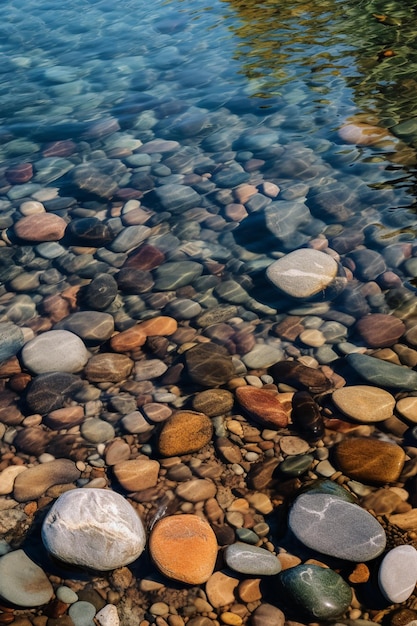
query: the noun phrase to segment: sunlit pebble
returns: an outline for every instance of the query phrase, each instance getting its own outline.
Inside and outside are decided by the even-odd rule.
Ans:
[[[384,140],[390,140],[394,141],[394,139],[386,129],[376,126],[364,123],[356,122],[358,123],[350,123],[341,127],[338,132],[339,136],[347,143],[359,145],[372,145]]]

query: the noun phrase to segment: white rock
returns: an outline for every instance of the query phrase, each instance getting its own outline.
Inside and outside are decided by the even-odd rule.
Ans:
[[[95,620],[98,622],[99,626],[119,626],[120,622],[116,606],[111,604],[106,604],[95,616]]]
[[[271,282],[282,291],[294,298],[303,298],[312,296],[323,290],[331,284],[336,276],[338,267],[336,262],[330,255],[314,249],[306,248],[296,250],[288,254],[274,262],[267,268],[266,275]]]
[[[51,330],[39,335],[24,345],[21,353],[21,357],[26,368],[37,374],[57,371],[72,373],[80,371],[88,360],[89,354],[83,342],[78,335],[66,330]]]
[[[123,496],[110,490],[90,488],[71,490],[61,495],[52,507],[45,519],[42,528],[42,539],[47,550],[55,557],[61,561],[96,570],[105,571],[119,568],[136,560],[143,551],[146,540],[144,527],[135,510]]]
[[[378,575],[378,581],[381,592],[390,603],[402,603],[410,597],[414,590],[417,580],[417,551],[412,545],[401,545],[394,548],[388,552],[381,563]]]

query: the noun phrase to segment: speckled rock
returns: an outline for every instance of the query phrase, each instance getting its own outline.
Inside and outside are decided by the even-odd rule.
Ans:
[[[27,388],[26,395],[26,402],[31,412],[36,413],[44,414],[56,409],[63,407],[67,399],[72,399],[74,394],[82,388],[84,384],[80,377],[66,372],[52,372],[50,373],[40,374],[33,379]]]
[[[196,394],[192,400],[193,410],[204,413],[210,417],[212,417],[228,413],[232,409],[234,402],[234,398],[232,393],[225,389],[209,389]]]
[[[115,569],[133,562],[143,551],[145,544],[145,532],[141,521],[133,507],[121,495],[109,490],[89,488],[69,491],[60,496],[46,516],[42,528],[42,539],[46,548],[53,556],[61,561],[96,570],[103,571]]]
[[[198,451],[208,443],[211,439],[213,431],[213,426],[209,417],[202,413],[190,411],[182,410],[173,414],[163,426],[159,436],[158,447],[160,454],[167,457],[187,454]]]
[[[167,516],[161,520],[153,527],[149,541],[149,548],[152,559],[160,571],[169,578],[188,584],[198,585],[208,580],[213,571],[217,555],[217,542],[216,537],[209,524],[197,515],[181,515]]]
[[[86,378],[91,382],[119,382],[127,378],[133,369],[134,362],[128,357],[122,354],[104,353],[94,355],[90,358],[84,370]]]
[[[202,343],[186,351],[185,356],[185,360],[190,378],[196,383],[204,387],[218,387],[226,383],[234,374],[234,368],[231,357],[224,348],[213,343]]]

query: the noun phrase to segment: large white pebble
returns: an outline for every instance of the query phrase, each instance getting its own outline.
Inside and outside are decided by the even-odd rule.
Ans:
[[[144,549],[146,538],[143,525],[135,510],[123,496],[110,490],[89,488],[90,489],[77,489],[66,492],[59,497],[45,518],[42,528],[42,539],[47,550],[56,558],[64,562],[100,571],[107,571],[127,565],[137,559]]]
[[[412,545],[401,545],[394,548],[388,552],[381,563],[378,575],[378,581],[381,592],[385,596],[387,600],[393,603],[402,603],[410,597],[414,590],[417,580],[417,551]]]
[[[112,604],[106,604],[95,616],[95,620],[98,622],[99,626],[119,626],[120,622],[116,606]]]
[[[39,335],[24,345],[21,353],[21,357],[25,367],[36,374],[52,372],[65,372],[72,373],[80,371],[84,366],[89,358],[89,354],[83,342],[78,335],[66,330],[51,330]]]

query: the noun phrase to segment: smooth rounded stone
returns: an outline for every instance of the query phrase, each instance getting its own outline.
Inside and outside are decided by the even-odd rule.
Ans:
[[[124,228],[116,237],[108,247],[114,252],[127,252],[137,247],[151,235],[151,228],[144,225],[133,225]]]
[[[135,434],[142,434],[150,432],[155,428],[147,421],[142,413],[138,411],[135,411],[123,417],[121,420],[123,427],[128,433]]]
[[[245,528],[237,528],[235,529],[237,540],[246,544],[254,545],[258,544],[259,540],[259,536],[253,531],[249,529]]]
[[[186,298],[178,298],[172,302],[167,305],[164,310],[169,315],[178,320],[188,320],[193,318],[199,316],[202,311],[201,305],[193,300]]]
[[[299,455],[306,454],[310,450],[310,446],[308,442],[303,439],[299,437],[293,436],[284,436],[279,439],[279,445],[282,452],[287,455]]]
[[[214,497],[217,491],[216,486],[211,480],[205,479],[192,479],[180,483],[175,490],[176,495],[187,502],[195,503],[207,500]]]
[[[70,173],[71,181],[78,190],[85,194],[92,194],[90,195],[106,199],[111,199],[117,191],[118,187],[117,183],[112,176],[101,172],[92,163],[77,165]]]
[[[36,374],[52,372],[63,372],[74,373],[80,371],[88,360],[89,354],[82,340],[78,335],[66,330],[50,330],[39,335],[24,345],[21,354],[21,358],[25,367]]]
[[[96,217],[87,217],[85,218],[74,219],[67,225],[66,234],[69,238],[72,244],[75,245],[98,247],[104,246],[114,238],[108,225],[104,222]]]
[[[267,368],[283,359],[284,351],[274,346],[270,346],[266,344],[258,344],[251,350],[244,355],[243,354],[242,361],[248,369],[256,369]]]
[[[184,410],[180,410],[172,415],[163,425],[159,436],[158,449],[161,455],[166,457],[179,456],[196,452],[209,443],[212,437],[213,431],[213,425],[209,417],[202,413]]]
[[[95,614],[95,619],[99,626],[119,626],[120,622],[116,605],[111,604],[107,604]]]
[[[72,405],[74,406],[69,406],[49,412],[44,418],[44,423],[53,430],[61,430],[71,428],[74,426],[81,424],[85,416],[84,407],[79,405]]]
[[[239,583],[239,579],[233,576],[231,572],[225,571],[216,571],[211,575],[206,584],[205,591],[209,603],[215,608],[219,608],[224,606],[233,604],[236,600],[236,589]]]
[[[84,381],[78,376],[64,372],[51,372],[36,376],[29,384],[26,390],[26,396],[25,401],[31,413],[39,413],[43,415],[52,411],[63,407],[68,399],[73,400],[74,394],[82,389],[85,385]]]
[[[381,592],[390,603],[400,603],[404,602],[410,597],[414,590],[417,580],[417,551],[412,545],[399,545],[391,550],[385,555],[378,572],[378,582]]]
[[[56,590],[56,596],[58,600],[66,604],[72,604],[78,601],[78,595],[71,589],[64,585],[60,585]]]
[[[131,451],[129,444],[121,438],[115,438],[106,446],[105,453],[105,461],[108,466],[113,466],[120,462],[125,461],[130,459]]]
[[[149,549],[152,560],[163,575],[186,584],[198,585],[208,581],[213,571],[217,556],[218,547],[216,537],[210,525],[206,521],[195,515],[184,514],[167,516],[156,523],[151,532],[149,540]]]
[[[401,399],[397,401],[396,405],[396,409],[400,415],[409,421],[413,423],[417,423],[417,396],[409,396]]]
[[[311,466],[314,459],[313,455],[307,454],[301,454],[299,455],[286,457],[280,464],[279,467],[280,472],[285,476],[292,477],[296,477],[300,476],[306,472]]]
[[[119,382],[127,378],[133,370],[134,363],[130,358],[122,354],[104,353],[99,353],[90,358],[84,370],[85,376],[89,382]]]
[[[192,398],[192,407],[195,411],[204,413],[209,417],[213,417],[230,412],[234,404],[234,397],[232,393],[225,389],[209,389],[198,393]]]
[[[46,516],[42,528],[42,540],[47,550],[56,558],[64,562],[100,571],[105,571],[122,567],[136,560],[144,549],[146,538],[144,527],[134,508],[121,495],[106,489],[89,488],[67,491],[58,498]]]
[[[127,491],[132,492],[141,491],[153,487],[157,484],[160,466],[156,460],[144,459],[133,459],[116,463],[113,467],[114,474],[122,487]]]
[[[253,576],[274,575],[278,574],[281,570],[281,564],[277,557],[267,550],[240,542],[227,546],[224,554],[225,562],[228,567],[237,572]]]
[[[201,200],[200,196],[192,187],[176,184],[165,184],[152,190],[147,196],[147,204],[153,208],[160,209],[176,214],[181,214],[195,207],[201,206]]]
[[[67,330],[79,336],[86,343],[91,345],[103,343],[111,337],[114,331],[114,317],[108,313],[96,311],[80,311],[69,315],[55,325],[55,330]]]
[[[337,465],[342,472],[353,479],[364,483],[379,484],[392,483],[397,481],[403,468],[405,460],[405,451],[398,445],[393,443],[371,438],[359,437],[354,437],[350,438],[346,438],[335,447],[335,460]]]
[[[203,267],[201,264],[194,261],[175,261],[165,263],[154,270],[155,290],[160,291],[172,291],[191,283],[203,273]]]
[[[387,269],[383,256],[379,253],[373,250],[365,248],[361,248],[349,253],[348,258],[352,259],[355,265],[354,274],[358,279],[364,282],[372,281],[374,280]]]
[[[144,330],[141,329],[141,325],[137,324],[111,337],[110,346],[115,352],[122,353],[131,351],[143,345],[146,341],[147,336]]]
[[[137,268],[135,269],[146,271],[154,269],[163,263],[165,259],[165,254],[155,246],[145,243],[140,245],[139,250],[132,252],[122,267]]]
[[[134,294],[145,293],[151,290],[154,284],[152,274],[146,270],[140,270],[133,268],[125,267],[119,271],[115,278],[119,289],[125,293]]]
[[[386,420],[392,416],[395,405],[395,399],[391,394],[384,390],[377,387],[362,385],[357,385],[339,388],[335,390],[332,395],[332,400],[338,409],[349,418],[361,423],[373,423]]]
[[[155,378],[158,378],[164,374],[168,370],[168,366],[162,360],[158,359],[151,359],[144,361],[136,361],[134,368],[134,376],[136,381],[142,381],[151,380]]]
[[[109,274],[98,274],[84,289],[82,293],[82,301],[84,305],[96,311],[101,311],[107,308],[113,302],[117,295],[118,291],[117,283],[113,276]]]
[[[284,626],[286,619],[285,615],[282,610],[266,602],[262,602],[253,612],[251,616],[251,626]]]
[[[102,443],[111,440],[115,435],[114,427],[110,423],[94,417],[85,419],[80,428],[81,434],[83,438],[92,443]]]
[[[14,484],[17,475],[28,469],[24,466],[18,465],[10,465],[0,472],[0,495],[5,495],[9,494],[13,492]]]
[[[316,551],[333,557],[351,561],[364,562],[374,559],[382,553],[386,544],[386,537],[384,529],[374,517],[364,509],[357,505],[343,500],[334,495],[314,493],[309,492],[297,497],[290,511],[288,523],[291,530],[297,538],[306,546]]]
[[[319,620],[329,620],[342,615],[348,608],[352,599],[352,592],[349,585],[345,582],[341,576],[331,569],[312,565],[298,565],[285,570],[279,574],[280,583],[285,594],[285,600],[291,606],[295,606],[308,617]]]
[[[268,390],[260,389],[250,386],[242,386],[235,390],[236,399],[245,412],[255,421],[268,428],[285,428],[288,424],[288,413],[279,400],[278,396]]]
[[[77,601],[69,607],[68,613],[74,624],[74,626],[90,626],[94,623],[93,620],[95,616],[96,612],[95,606],[89,602],[85,601]]]
[[[6,603],[10,603],[19,607],[35,607],[47,604],[52,597],[54,592],[52,586],[43,570],[27,556],[24,550],[20,549],[8,553],[0,558],[0,596]]]
[[[163,422],[167,420],[172,414],[172,410],[164,404],[150,402],[142,406],[142,410],[147,420],[154,424]]]
[[[235,370],[232,359],[224,347],[211,343],[203,343],[195,346],[186,351],[184,355],[188,373],[192,381],[204,387],[218,387],[226,383],[234,376]]]
[[[44,494],[52,485],[69,484],[77,480],[81,474],[73,461],[62,458],[30,467],[24,472],[17,475],[13,487],[13,498],[19,502],[27,502],[31,500],[35,500]]]
[[[378,348],[389,347],[398,342],[406,330],[405,325],[400,319],[392,315],[375,313],[361,318],[356,324],[355,328],[363,340],[369,347]]]
[[[357,498],[349,491],[345,488],[334,481],[325,479],[318,479],[311,483],[305,488],[305,492],[313,494],[324,494],[333,496],[343,500],[347,502],[352,503],[357,502]]]
[[[273,285],[286,294],[294,298],[308,298],[326,289],[334,280],[337,274],[338,268],[337,264],[332,257],[320,251],[313,249],[306,248],[293,251],[273,263],[267,268],[266,275]]]
[[[316,369],[302,364],[295,361],[280,361],[272,366],[269,371],[276,384],[283,383],[290,385],[298,389],[307,390],[314,394],[326,391],[331,387],[331,382],[320,369]]]
[[[222,299],[234,304],[242,304],[246,303],[249,299],[249,295],[247,291],[237,282],[233,280],[226,280],[218,284],[214,291],[217,296]]]
[[[291,418],[293,426],[307,441],[314,442],[320,439],[324,434],[324,421],[319,406],[308,391],[297,391],[292,398],[292,407]]]
[[[357,353],[350,353],[345,358],[349,364],[362,378],[368,382],[381,387],[386,387],[396,389],[417,391],[417,372],[407,367],[388,362],[368,355]]]
[[[14,234],[20,239],[37,243],[49,241],[57,241],[63,238],[68,223],[62,218],[52,213],[40,213],[26,216],[17,221],[14,225]]]
[[[196,322],[199,327],[204,328],[208,327],[214,324],[226,322],[231,318],[236,316],[238,312],[238,308],[233,305],[219,305],[221,306],[216,306],[205,311],[197,318]],[[417,344],[417,338],[416,341]]]
[[[22,329],[18,326],[9,322],[2,322],[0,325],[0,363],[16,355],[25,343],[27,339]]]

